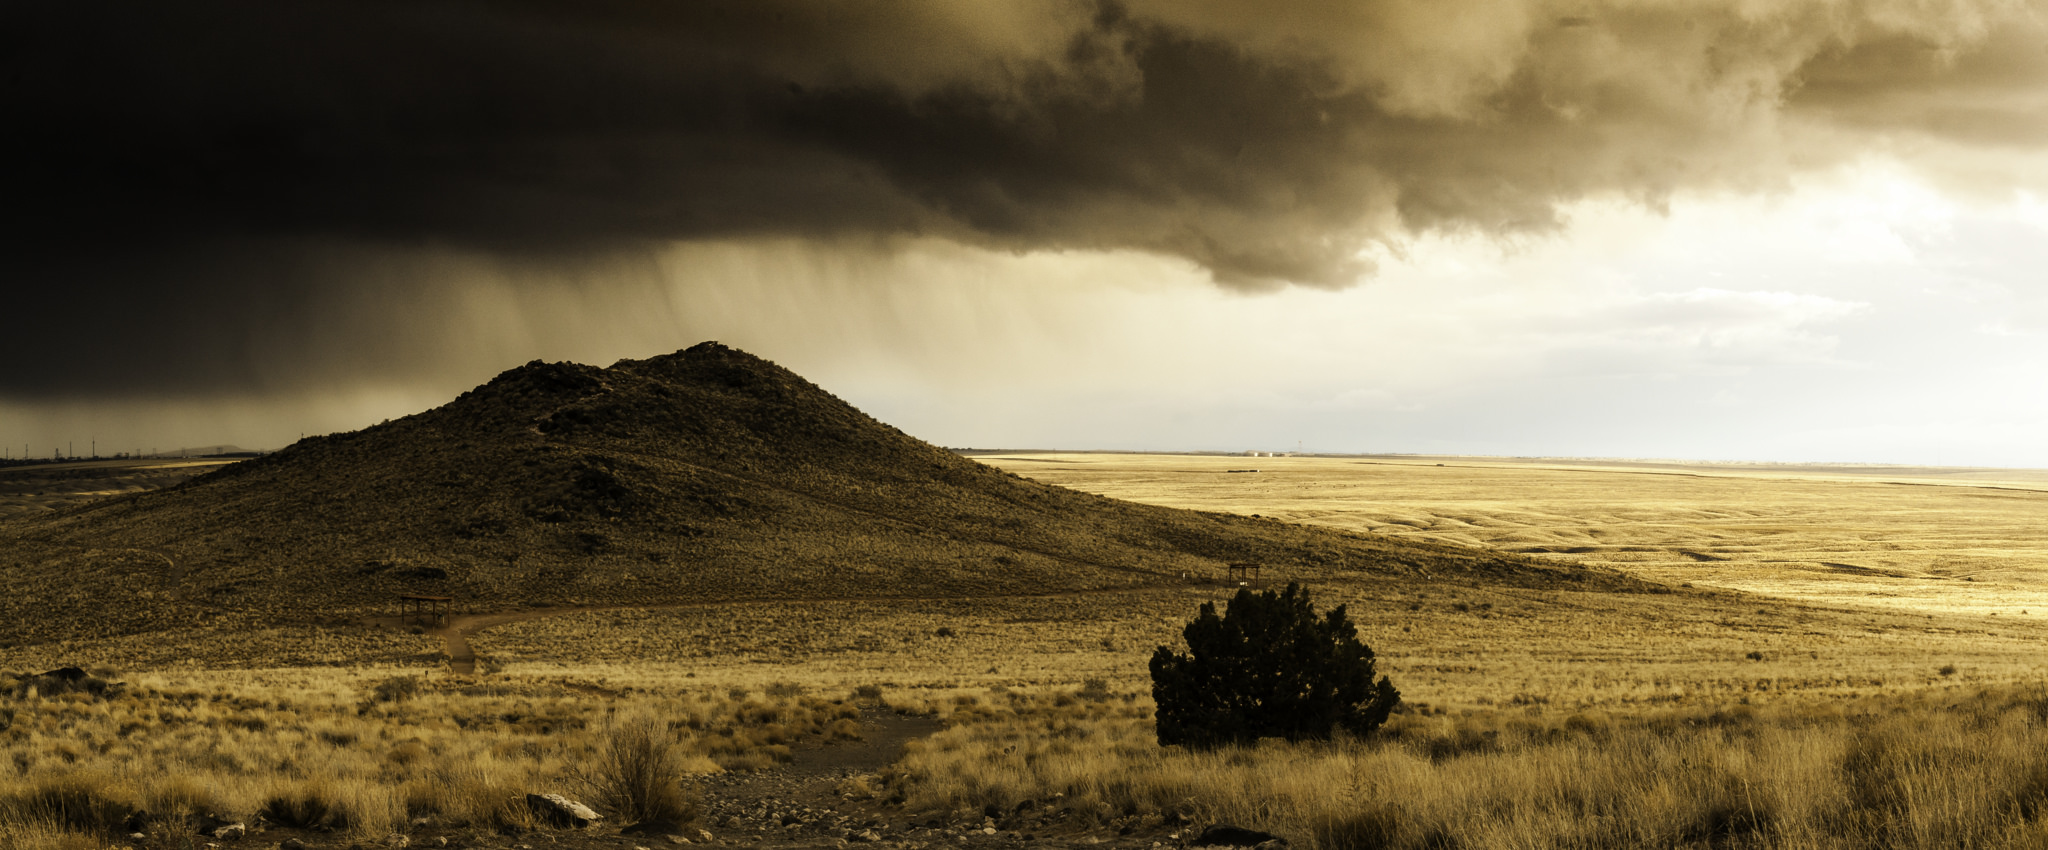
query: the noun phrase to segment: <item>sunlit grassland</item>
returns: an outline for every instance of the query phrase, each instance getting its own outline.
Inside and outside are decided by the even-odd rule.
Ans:
[[[2048,692],[2040,687],[1897,688],[1857,697],[1741,705],[1703,699],[1609,709],[1529,703],[1443,712],[1410,705],[1373,739],[1196,751],[1157,746],[1144,694],[1094,681],[1080,686],[860,688],[878,709],[933,714],[948,724],[889,769],[840,782],[838,795],[903,821],[939,820],[1052,838],[1133,831],[1143,841],[1181,837],[1219,821],[1278,832],[1304,847],[2030,847],[2048,839]],[[0,707],[0,845],[24,848],[126,848],[127,812],[152,813],[143,847],[179,847],[201,815],[265,816],[273,831],[300,818],[337,846],[396,833],[453,835],[455,842],[499,846],[505,831],[540,827],[518,801],[527,791],[550,790],[596,799],[587,771],[619,727],[651,718],[677,749],[682,777],[774,766],[796,742],[857,736],[855,695],[786,680],[749,688],[663,667],[598,666],[559,676],[505,671],[480,678],[415,678],[395,670],[262,670],[130,675],[128,692],[109,699],[7,695]]]
[[[2043,471],[1839,466],[1630,464],[1471,458],[1225,457],[1048,453],[982,456],[976,459],[1037,480],[1122,499],[1184,508],[1254,514],[1333,527],[1487,547],[1624,570],[1649,580],[1736,589],[1820,603],[2015,617],[2048,616],[2048,479]]]
[[[2048,626],[2033,620],[1944,614],[1935,616],[1791,603],[1698,588],[1662,594],[1583,593],[1357,579],[1314,584],[1320,604],[1344,604],[1409,702],[1446,712],[1509,705],[1555,710],[1829,699],[1940,688],[1953,689],[2048,679],[2048,660],[2038,651]],[[1145,592],[947,601],[878,601],[732,605],[588,612],[508,624],[478,635],[472,643],[490,668],[529,674],[570,671],[618,683],[684,677],[704,683],[748,684],[782,677],[833,689],[878,682],[905,687],[1071,686],[1096,677],[1131,691],[1148,688],[1147,660],[1153,647],[1178,643],[1180,629],[1201,602],[1225,600],[1232,588],[1215,583]]]
[[[194,626],[171,636],[24,646],[8,662],[19,671],[81,662],[134,668],[131,693],[108,702],[45,696],[0,704],[0,846],[62,846],[87,832],[33,817],[37,789],[105,785],[114,804],[248,814],[314,786],[351,813],[344,834],[374,839],[421,816],[484,831],[521,814],[502,805],[514,790],[575,789],[572,768],[592,758],[608,715],[660,716],[699,772],[770,766],[799,735],[831,736],[855,689],[880,690],[884,704],[950,721],[888,773],[848,783],[847,793],[919,818],[939,816],[1023,831],[1028,812],[1062,811],[1066,829],[1169,831],[1218,821],[1277,831],[1304,847],[2028,847],[2048,842],[2048,530],[2042,481],[1938,471],[1580,466],[1448,459],[1219,458],[1080,454],[982,458],[1021,475],[1114,497],[1505,549],[1628,572],[1662,584],[1643,593],[1504,587],[1444,576],[1267,570],[1267,583],[1306,579],[1320,607],[1343,603],[1408,703],[1379,737],[1195,753],[1155,744],[1146,661],[1155,645],[1172,645],[1200,602],[1225,600],[1235,588],[1213,573],[1154,588],[930,600],[915,585],[883,588],[904,598],[729,602],[579,611],[505,624],[472,636],[480,676],[447,675],[435,636],[364,624],[261,629]],[[409,674],[428,683],[413,699],[378,701],[378,685]],[[259,670],[274,653],[317,669]]]
[[[1144,705],[1075,701],[1063,708],[1016,697],[1011,713],[994,710],[915,745],[889,778],[912,811],[1003,814],[1008,825],[1053,805],[1123,828],[1183,830],[1164,837],[1185,839],[1204,824],[1229,823],[1276,832],[1301,846],[1320,848],[1625,848],[1658,847],[1855,848],[2038,847],[2048,840],[2048,692],[2035,687],[1785,706],[1766,709],[1682,707],[1619,714],[1486,712],[1449,717],[1402,713],[1372,739],[1322,744],[1269,743],[1207,752],[1158,747]]]
[[[2048,660],[2039,649],[2048,632],[2043,618],[1897,611],[1793,602],[1700,588],[1661,593],[1580,592],[1361,577],[1310,583],[1320,605],[1343,604],[1410,702],[1450,711],[1508,705],[1564,709],[1816,699],[2034,681],[2048,678]],[[781,679],[839,691],[875,682],[910,688],[1072,686],[1096,677],[1138,691],[1148,682],[1146,661],[1153,647],[1178,643],[1180,628],[1202,602],[1222,602],[1235,589],[1218,580],[1154,590],[958,600],[886,600],[726,603],[660,608],[580,611],[501,625],[469,638],[485,674],[580,676],[617,688],[649,683],[755,687]],[[356,625],[268,630],[192,630],[167,636],[24,646],[12,660],[21,669],[46,669],[68,663],[108,664],[127,669],[265,668],[278,662],[321,666],[402,665],[425,671],[445,670],[439,637],[406,629]]]

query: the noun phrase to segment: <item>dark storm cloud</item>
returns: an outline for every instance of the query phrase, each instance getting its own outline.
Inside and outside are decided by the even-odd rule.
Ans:
[[[1793,168],[1852,152],[1791,150],[1780,128],[1789,115],[1858,128],[2032,143],[2042,67],[2027,8],[1972,4],[1479,3],[1109,3],[652,2],[199,2],[11,4],[4,13],[5,195],[16,214],[2,262],[10,313],[42,317],[0,337],[0,377],[0,394],[18,397],[218,389],[251,381],[399,373],[428,323],[392,315],[415,289],[442,286],[428,257],[450,251],[488,256],[551,281],[573,280],[578,265],[677,239],[933,237],[1003,249],[1131,249],[1187,258],[1229,287],[1348,286],[1371,271],[1361,252],[1428,230],[1508,236],[1558,230],[1560,204],[1606,192],[1654,204],[1683,187],[1773,187]]]
[[[1793,107],[1845,127],[1881,133],[1912,133],[1976,146],[2035,149],[2048,142],[2048,29],[2031,17],[2001,26],[1963,49],[1910,33],[1894,33],[1827,53],[1804,67],[1791,100]]]

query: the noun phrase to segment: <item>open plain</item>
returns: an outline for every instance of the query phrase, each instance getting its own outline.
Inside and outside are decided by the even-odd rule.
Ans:
[[[182,848],[222,830],[260,846],[632,847],[676,837],[730,846],[1185,846],[1210,824],[1269,830],[1302,847],[2032,847],[2048,839],[2048,533],[2039,528],[2048,482],[2030,472],[1520,460],[1003,453],[968,461],[909,440],[767,363],[714,346],[607,370],[528,366],[420,418],[313,442],[169,488],[41,507],[31,491],[6,526],[7,669],[80,668],[81,680],[17,673],[0,693],[0,846],[30,848]],[[1320,606],[1344,605],[1405,702],[1373,738],[1203,751],[1159,747],[1152,735],[1147,661],[1197,610],[1238,590],[1227,563],[1257,564],[1260,585],[1305,584]],[[502,424],[502,438],[470,425],[472,457],[392,454],[454,422]],[[570,829],[523,802],[527,793],[564,793],[596,804],[605,820]],[[393,594],[423,590],[456,597],[446,623],[396,617]],[[661,436],[683,414],[716,441]]]
[[[175,831],[217,811],[253,817],[260,839],[342,847],[399,834],[458,846],[511,847],[540,836],[572,846],[636,846],[611,828],[555,831],[510,802],[532,788],[594,795],[579,768],[610,746],[614,716],[657,717],[676,726],[675,763],[696,789],[689,835],[723,844],[827,846],[867,836],[903,847],[1183,843],[1203,823],[1228,821],[1278,831],[1304,846],[1582,846],[1935,847],[1973,836],[1984,846],[2024,846],[2039,835],[2023,812],[2048,789],[2037,785],[2043,691],[2040,534],[2027,523],[2038,481],[1903,483],[1820,470],[1652,471],[1475,460],[1379,461],[1321,458],[1245,458],[1021,453],[981,459],[1024,476],[1118,498],[1504,548],[1641,575],[1657,583],[1633,592],[1505,587],[1474,581],[1266,573],[1267,582],[1308,578],[1323,603],[1345,603],[1409,702],[1379,744],[1269,748],[1222,760],[1152,744],[1144,660],[1203,603],[1233,590],[1215,574],[1139,589],[962,598],[718,602],[535,610],[471,635],[479,672],[450,674],[437,632],[372,621],[254,631],[216,630],[18,647],[13,667],[102,662],[129,668],[134,691],[110,704],[17,700],[9,710],[15,806],[84,782],[106,790],[80,798],[103,807],[176,813],[140,840],[111,840],[86,816],[16,822],[7,834],[22,847],[178,846]],[[902,716],[935,718],[902,760],[862,744]]]
[[[1930,613],[2018,616],[2048,616],[2048,471],[1925,467],[1558,460],[1457,457],[1236,457],[1086,453],[981,454],[983,461],[1034,479],[1117,498],[1189,509],[1238,512],[1337,528],[1483,547],[1620,570],[1655,582],[1744,590],[1778,598]]]

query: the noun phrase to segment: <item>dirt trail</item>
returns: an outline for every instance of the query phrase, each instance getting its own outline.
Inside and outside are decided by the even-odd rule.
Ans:
[[[865,831],[894,836],[908,829],[901,813],[871,801],[850,800],[841,793],[842,783],[868,781],[901,757],[906,743],[942,730],[944,724],[936,718],[900,715],[875,707],[867,707],[860,720],[860,740],[829,743],[808,743],[795,747],[790,763],[770,770],[716,775],[704,783],[704,824],[730,842],[750,845],[817,846],[841,842]]]
[[[1160,817],[1119,817],[1104,823],[1096,813],[1080,811],[1055,799],[958,812],[916,811],[888,801],[882,774],[902,757],[907,743],[943,730],[945,724],[935,718],[899,715],[872,706],[862,713],[860,742],[798,745],[789,764],[770,770],[713,776],[704,783],[703,826],[718,844],[796,850],[839,850],[860,844],[883,850],[1014,850],[1021,847],[1084,847],[1093,850],[1156,850],[1168,841],[1180,846],[1183,833]]]

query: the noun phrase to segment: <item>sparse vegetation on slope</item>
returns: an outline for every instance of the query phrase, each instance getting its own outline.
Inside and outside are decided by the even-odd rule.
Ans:
[[[358,432],[317,437],[165,490],[117,497],[0,526],[0,644],[134,633],[213,621],[228,629],[385,611],[399,592],[454,596],[463,610],[776,598],[956,597],[1144,586],[1246,559],[1284,566],[1302,574],[1375,573],[1472,577],[1507,583],[1621,585],[1619,576],[1439,544],[1409,543],[1224,514],[1206,514],[1125,503],[1024,480],[905,436],[772,363],[711,342],[674,354],[605,368],[537,362],[511,371],[441,407]]]

